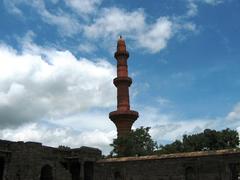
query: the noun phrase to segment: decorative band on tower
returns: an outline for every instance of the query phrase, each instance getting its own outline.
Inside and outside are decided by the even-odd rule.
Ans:
[[[113,121],[117,128],[118,136],[119,137],[123,137],[130,133],[132,125],[138,117],[138,112],[131,110],[130,111],[129,92],[129,88],[132,82],[132,80],[128,75],[128,68],[127,61],[129,57],[129,53],[126,49],[126,45],[124,40],[120,35],[120,37],[117,43],[117,50],[115,53],[114,57],[116,58],[117,62],[117,77],[113,80],[113,84],[116,86],[117,90],[117,110],[112,112],[109,114],[109,118]]]

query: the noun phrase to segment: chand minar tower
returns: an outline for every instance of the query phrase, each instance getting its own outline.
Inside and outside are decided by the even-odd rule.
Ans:
[[[129,94],[129,88],[132,83],[132,79],[128,76],[128,68],[127,61],[129,57],[129,53],[126,49],[126,45],[124,40],[120,35],[120,37],[117,43],[117,50],[115,53],[114,57],[116,58],[117,62],[117,77],[113,80],[113,84],[116,86],[117,90],[117,110],[112,112],[109,114],[109,118],[113,121],[117,128],[118,137],[123,137],[129,134],[131,130],[132,125],[138,117],[138,112],[134,111],[130,109]]]

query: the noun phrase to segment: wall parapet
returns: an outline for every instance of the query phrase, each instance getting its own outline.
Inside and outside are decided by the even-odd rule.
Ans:
[[[224,150],[206,151],[198,151],[194,152],[178,153],[171,154],[155,155],[146,156],[132,157],[125,157],[113,158],[103,159],[96,162],[98,163],[108,163],[119,162],[136,161],[155,160],[165,159],[184,158],[193,158],[202,157],[217,156],[226,155],[239,154],[240,156],[240,149],[224,149]]]

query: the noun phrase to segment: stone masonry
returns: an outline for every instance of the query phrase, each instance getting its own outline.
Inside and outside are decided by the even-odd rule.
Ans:
[[[83,147],[75,149],[61,148],[55,148],[44,146],[40,143],[30,142],[16,142],[6,141],[0,140],[0,180],[93,180],[93,171],[94,165],[97,160],[101,158],[101,151],[95,148]]]
[[[152,156],[132,157],[115,158],[101,159],[101,151],[95,148],[83,147],[75,149],[61,148],[55,148],[44,146],[40,143],[30,142],[13,142],[0,140],[0,180],[240,180],[240,151],[235,149],[229,150],[207,151],[162,155],[158,156],[156,155]]]
[[[95,172],[95,180],[240,180],[240,150],[219,150],[217,151],[207,151],[187,153],[181,153],[157,156],[130,157],[116,158],[112,158],[108,159],[100,160],[96,163]]]

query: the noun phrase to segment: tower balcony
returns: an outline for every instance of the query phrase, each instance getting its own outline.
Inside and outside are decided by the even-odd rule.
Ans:
[[[117,87],[118,87],[120,83],[125,84],[129,87],[132,83],[132,79],[129,77],[118,77],[113,80],[113,84]]]

